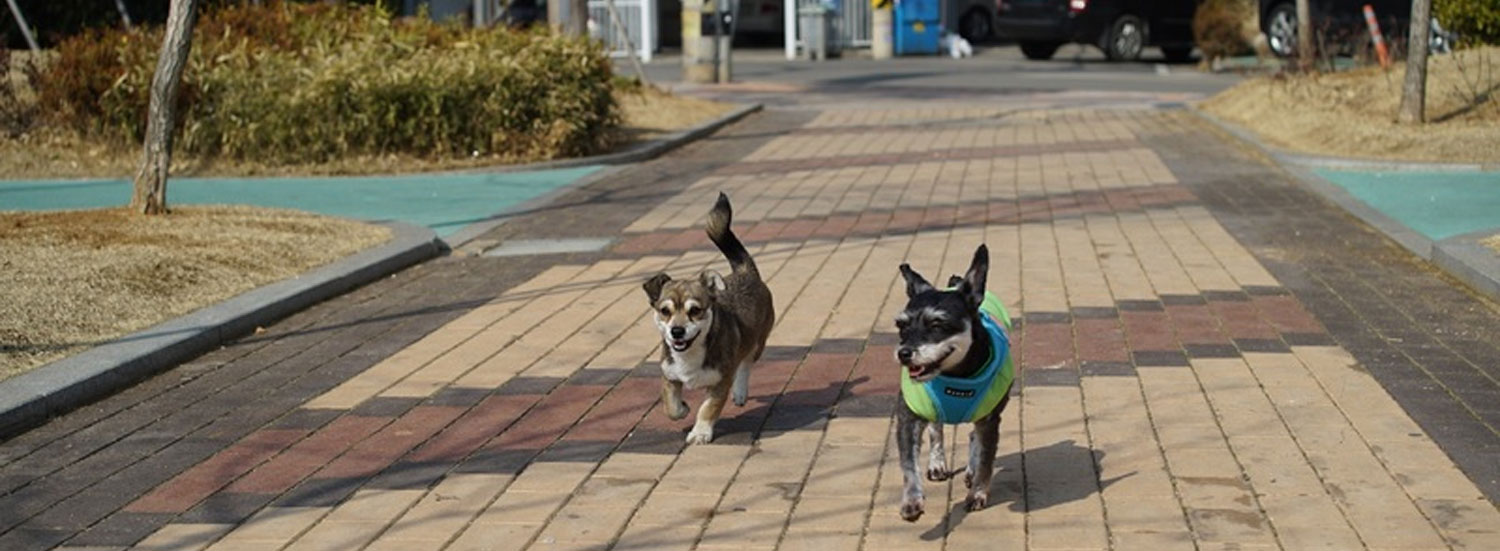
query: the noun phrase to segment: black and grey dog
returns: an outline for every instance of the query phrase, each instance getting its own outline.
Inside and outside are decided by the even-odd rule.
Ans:
[[[965,481],[969,489],[965,503],[969,511],[985,508],[998,444],[1000,416],[1008,402],[1010,386],[1014,378],[1014,366],[1009,354],[1008,315],[997,297],[985,291],[988,263],[987,247],[980,244],[964,277],[952,276],[947,290],[939,290],[904,263],[899,268],[906,282],[908,303],[895,320],[901,340],[895,357],[903,367],[901,386],[903,402],[897,413],[897,439],[905,489],[899,512],[904,520],[915,521],[924,513],[925,500],[917,465],[924,429],[932,443],[926,477],[937,482],[951,477],[944,454],[943,433],[944,424],[973,423]]]

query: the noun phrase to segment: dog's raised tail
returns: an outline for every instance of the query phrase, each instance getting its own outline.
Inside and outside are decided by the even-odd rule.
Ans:
[[[758,269],[754,261],[742,243],[733,232],[731,228],[732,218],[732,209],[728,198],[722,191],[709,215],[706,231],[708,236],[729,261],[734,272],[746,271],[758,274]]]

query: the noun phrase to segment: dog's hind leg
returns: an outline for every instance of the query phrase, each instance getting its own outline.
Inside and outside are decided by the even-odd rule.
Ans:
[[[921,478],[917,471],[917,456],[920,450],[922,431],[925,423],[903,406],[899,406],[897,416],[897,443],[904,489],[899,511],[904,520],[911,522],[921,517],[925,509],[925,497],[923,491]]]
[[[743,407],[746,403],[748,398],[750,369],[753,364],[753,360],[746,358],[738,367],[735,374],[733,385],[731,391],[731,395],[733,402],[736,406]]]
[[[951,475],[946,460],[944,438],[943,433],[944,425],[937,423],[927,423],[926,430],[930,446],[928,467],[926,472],[927,480],[942,481],[949,479]]]
[[[987,505],[989,491],[998,444],[1000,416],[999,407],[991,414],[975,422],[973,430],[970,435],[970,450],[965,482],[969,489],[966,501],[966,509],[973,512],[982,509]]]

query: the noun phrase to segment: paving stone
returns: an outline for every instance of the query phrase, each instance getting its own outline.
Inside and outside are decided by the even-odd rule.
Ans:
[[[0,446],[0,549],[130,545],[170,537],[225,538],[213,548],[365,549],[602,548],[678,548],[963,549],[980,547],[1161,549],[1357,548],[1363,545],[1489,545],[1494,495],[1500,475],[1494,362],[1500,321],[1446,282],[1393,256],[1377,238],[1197,127],[1182,113],[1124,109],[1047,110],[961,109],[930,100],[920,106],[768,111],[713,139],[562,193],[549,207],[518,215],[480,238],[492,243],[621,235],[605,253],[493,258],[459,255],[438,259],[320,306]],[[927,514],[913,525],[895,515],[902,487],[891,435],[899,383],[889,316],[906,300],[895,266],[908,261],[936,279],[961,271],[981,241],[992,247],[991,288],[1013,307],[1020,403],[1006,412],[990,508],[963,512],[961,481],[926,482]],[[700,230],[704,208],[721,189],[735,197],[736,227],[775,293],[780,324],[757,367],[747,408],[727,407],[712,446],[685,445],[688,420],[671,421],[659,409],[657,341],[631,286],[595,286],[600,281],[723,263]],[[519,295],[554,304],[547,319],[505,318]],[[170,513],[120,512],[135,498],[153,490],[171,498]],[[967,430],[947,429],[948,468],[962,467]],[[448,384],[501,347],[503,358],[479,377]],[[279,445],[244,453],[270,431],[288,431]],[[1326,235],[1350,236],[1348,248],[1330,247]],[[787,131],[817,119],[813,131]]]

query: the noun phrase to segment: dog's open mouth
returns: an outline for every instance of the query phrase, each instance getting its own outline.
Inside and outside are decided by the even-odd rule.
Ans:
[[[903,364],[907,371],[910,378],[917,381],[923,381],[936,375],[946,358],[954,352],[954,348],[948,347],[941,356],[928,363],[918,364],[914,363],[908,364]]]
[[[693,343],[697,336],[692,337],[694,338],[679,339],[673,338],[669,338],[668,341],[669,346],[676,352],[682,352],[687,350]]]

